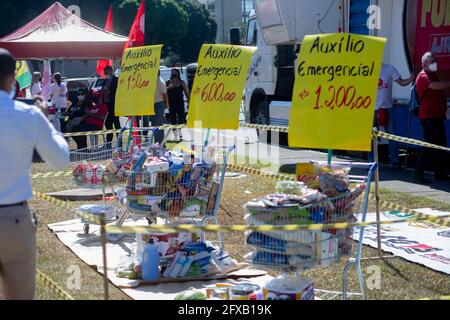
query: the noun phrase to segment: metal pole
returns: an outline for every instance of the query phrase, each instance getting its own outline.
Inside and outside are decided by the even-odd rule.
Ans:
[[[106,221],[105,219],[105,215],[103,215],[101,219],[102,219],[101,224],[101,238],[103,257],[103,263],[104,267],[103,268],[104,274],[103,278],[104,282],[104,300],[109,300],[109,284],[107,262],[107,257],[106,246],[107,242],[105,226]]]
[[[378,137],[377,137],[375,129],[374,128],[373,135],[374,160],[377,165],[377,167],[375,173],[375,198],[376,216],[378,224],[377,225],[377,232],[378,252],[380,257],[382,257],[381,242],[381,226],[379,223],[381,219],[380,214],[379,201],[380,203],[379,182],[380,178],[379,171],[379,162],[378,141]]]

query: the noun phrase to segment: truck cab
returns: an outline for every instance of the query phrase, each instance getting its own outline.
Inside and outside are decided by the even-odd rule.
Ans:
[[[335,33],[343,30],[343,14],[341,1],[325,0],[306,1],[302,0],[257,0],[255,4],[255,10],[251,12],[248,22],[246,40],[246,46],[256,46],[257,50],[253,58],[244,95],[245,115],[246,122],[265,125],[288,126],[293,89],[295,78],[295,66],[300,48],[299,44],[305,35],[323,33]],[[287,141],[286,137],[280,137],[284,143]]]

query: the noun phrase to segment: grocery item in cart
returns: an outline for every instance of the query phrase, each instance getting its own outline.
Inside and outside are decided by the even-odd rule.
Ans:
[[[309,231],[303,233],[310,239],[308,244],[305,238],[301,239],[304,243],[299,243],[294,241],[286,242],[276,238],[277,234],[270,232],[266,234],[250,234],[247,238],[247,243],[255,248],[255,251],[247,258],[253,263],[257,265],[280,268],[290,268],[307,269],[316,266],[327,266],[337,261],[339,256],[338,247],[338,238],[328,233],[319,231]]]
[[[201,162],[192,154],[184,154],[173,152],[168,152],[163,156],[150,156],[144,153],[139,158],[134,164],[132,169],[128,177],[127,187],[128,197],[127,202],[128,208],[138,212],[167,217],[197,217],[208,210],[211,195],[214,194],[213,184],[212,182],[216,166],[213,164],[208,164]],[[207,193],[203,190],[208,188]]]
[[[333,165],[314,163],[302,163],[297,165],[297,177],[299,181],[306,184],[310,188],[319,190],[329,197],[335,197],[341,194],[348,192],[350,183],[349,177],[350,167],[342,164],[331,164]],[[293,186],[292,182],[280,182],[281,187],[284,184],[291,187]]]
[[[278,181],[276,185],[276,192],[282,194],[302,195],[307,190],[304,190],[308,187],[303,182],[289,181]]]
[[[296,207],[308,205],[314,203],[319,202],[326,199],[326,196],[317,190],[313,190],[308,188],[304,188],[300,194],[270,194],[259,199],[255,199],[251,201],[246,203],[245,207],[249,212],[256,211],[263,209],[283,209]]]
[[[316,171],[320,182],[320,188],[322,192],[326,195],[330,197],[335,197],[341,194],[343,194],[349,191],[350,182],[349,177],[350,168],[343,166],[331,166],[315,164]]]
[[[287,241],[273,237],[268,235],[269,233],[251,232],[247,237],[247,244],[269,252],[291,255],[305,255],[310,256],[314,254],[314,251],[311,245],[311,241],[314,239],[309,239],[309,241],[304,241],[308,244],[303,244],[298,242],[292,241]]]
[[[246,259],[246,260],[255,265],[260,266],[273,267],[279,269],[289,269],[295,267],[302,267],[305,269],[315,266],[311,256],[307,255],[287,255],[264,251],[254,251],[243,257]]]
[[[73,172],[74,179],[77,185],[97,186],[103,184],[103,179],[106,172],[106,168],[103,164],[95,165],[84,160],[84,162],[76,167]]]
[[[252,248],[253,252],[246,256],[247,260],[254,265],[285,270],[305,270],[316,267],[325,267],[339,261],[341,257],[351,254],[352,244],[352,228],[340,229],[309,230],[304,228],[293,231],[272,231],[250,232],[246,234],[246,243]],[[330,198],[317,190],[313,190],[300,183],[278,183],[278,191],[286,191],[298,194],[271,194],[261,198],[252,200],[245,205],[247,212],[244,218],[248,226],[260,226],[269,225],[282,226],[291,225],[330,224],[345,222],[354,222],[354,202],[362,193],[366,189],[364,184],[358,185],[354,189],[336,197]]]

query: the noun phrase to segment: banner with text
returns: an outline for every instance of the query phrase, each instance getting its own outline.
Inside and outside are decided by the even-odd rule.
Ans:
[[[160,58],[162,49],[162,45],[150,46],[131,48],[127,49],[124,53],[122,60],[121,70],[117,92],[115,110],[116,116],[138,116],[155,115],[154,106],[154,101],[158,80],[158,74],[160,67]]]
[[[343,150],[370,151],[376,97],[384,47],[386,39],[380,38],[339,33],[339,34],[310,35],[305,37],[301,45],[301,51],[299,56],[291,108],[289,131],[289,146],[294,147]]]
[[[244,47],[228,45],[213,45],[207,44],[202,46],[199,58],[198,67],[190,100],[188,128],[194,128],[197,121],[200,122],[202,128],[217,129],[224,129],[237,130],[239,127],[239,116],[243,92],[245,87],[248,72],[253,54],[256,49],[255,47]]]
[[[416,37],[415,50],[415,64],[421,67],[421,58],[425,52],[430,51],[438,58],[439,70],[450,70],[450,0],[418,0]]]
[[[405,222],[389,225],[381,225],[381,248],[384,252],[388,252],[405,259],[425,266],[434,270],[442,272],[450,275],[450,228],[441,226],[427,221],[408,222],[407,220]],[[372,225],[364,228],[363,244],[376,248],[378,247],[377,226]],[[381,221],[404,220],[416,218],[411,214],[407,214],[393,211],[395,212],[384,212],[381,216]],[[441,216],[450,214],[450,212],[444,212],[425,208],[423,209],[416,209],[416,211],[432,216]],[[375,213],[367,213],[366,222],[376,222],[377,218]],[[353,235],[353,239],[358,240],[361,227],[356,227]],[[358,222],[362,222],[362,216],[358,215]]]

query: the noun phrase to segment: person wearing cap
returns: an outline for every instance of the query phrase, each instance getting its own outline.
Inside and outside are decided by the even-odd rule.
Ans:
[[[46,109],[45,103],[40,100],[36,100],[36,105],[30,106],[18,101],[13,100],[15,80],[16,60],[7,50],[0,48],[0,134],[2,138],[0,142],[0,273],[0,279],[3,285],[3,292],[6,299],[11,300],[30,300],[34,298],[35,289],[36,247],[36,220],[26,202],[32,198],[32,188],[30,175],[33,153],[35,149],[53,170],[62,170],[68,166],[70,162],[69,146],[64,138],[50,123],[45,115]]]

